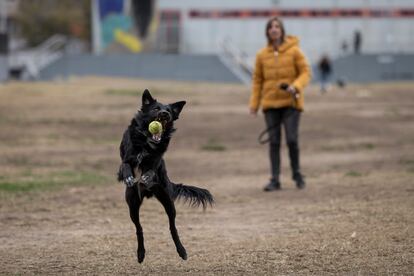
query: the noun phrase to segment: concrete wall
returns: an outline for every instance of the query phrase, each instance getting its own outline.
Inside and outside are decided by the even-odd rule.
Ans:
[[[8,79],[8,60],[6,56],[1,56],[0,54],[0,82]]]
[[[157,80],[173,80],[239,83],[243,80],[226,67],[216,55],[203,55],[199,56],[187,55],[137,54],[139,55],[125,54],[121,55],[97,56],[90,55],[66,56],[41,71],[39,79],[50,80],[58,78],[66,78],[72,76],[83,76],[90,75],[126,77]],[[390,54],[383,54],[379,55],[351,55],[333,60],[333,79],[343,79],[348,82],[372,82],[385,81],[414,80],[414,55]],[[317,81],[319,77],[316,65],[313,65],[313,81]],[[250,86],[249,75],[246,75],[246,84]]]
[[[229,82],[234,83],[240,81],[229,69],[222,64],[217,56],[213,55],[203,55],[199,56],[187,55],[138,54],[119,54],[117,55],[106,55],[102,56],[86,55],[65,56],[40,72],[40,79],[45,80],[49,80],[57,78],[66,78],[72,76],[83,76],[90,75],[126,77],[148,79],[155,79],[195,81]]]
[[[333,64],[333,79],[343,79],[346,81],[361,83],[366,82],[389,81],[397,81],[406,80],[414,81],[414,55],[394,54],[382,54],[380,55],[353,55],[335,60]],[[317,80],[319,76],[315,75],[315,80]]]

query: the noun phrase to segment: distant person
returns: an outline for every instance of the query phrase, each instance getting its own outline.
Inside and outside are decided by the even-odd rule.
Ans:
[[[356,54],[360,54],[360,50],[362,42],[362,35],[360,31],[356,30],[354,33],[354,53]]]
[[[298,134],[300,116],[304,106],[304,88],[310,80],[311,76],[310,68],[304,55],[299,47],[299,39],[293,36],[285,35],[285,30],[282,22],[279,18],[274,17],[267,22],[265,33],[267,38],[268,44],[257,53],[252,84],[252,91],[249,104],[251,115],[256,116],[260,106],[264,113],[270,141],[270,148],[271,178],[269,183],[265,186],[264,191],[280,190],[281,186],[279,177],[280,173],[280,158],[281,128],[283,124],[289,151],[290,163],[292,171],[292,178],[296,183],[297,188],[301,189],[305,187],[305,181],[300,169]]]
[[[320,89],[321,93],[323,93],[327,92],[327,87],[329,83],[330,77],[332,73],[332,67],[331,62],[328,56],[327,55],[323,55],[318,64],[319,75],[320,79]]]
[[[348,52],[348,44],[346,40],[344,40],[341,45],[341,47],[343,55],[346,55]]]

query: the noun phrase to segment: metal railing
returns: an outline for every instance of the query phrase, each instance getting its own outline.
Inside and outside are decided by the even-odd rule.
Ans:
[[[235,46],[229,37],[225,37],[219,44],[220,49],[222,50],[219,56],[220,60],[244,83],[249,86],[251,82],[251,78],[253,71],[253,67],[249,60],[249,56],[244,52]]]
[[[68,40],[66,36],[62,35],[54,35],[48,39],[41,44],[34,48],[26,50],[13,52],[9,54],[8,58],[8,62],[10,70],[22,70],[22,79],[37,79],[41,70],[63,56],[66,44]]]

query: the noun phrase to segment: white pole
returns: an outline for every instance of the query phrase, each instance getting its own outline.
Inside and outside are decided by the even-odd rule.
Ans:
[[[7,2],[4,0],[0,0],[0,33],[7,33]]]
[[[98,55],[102,53],[102,42],[101,29],[101,25],[99,11],[99,0],[92,0],[91,2],[92,22],[92,44],[93,54]]]

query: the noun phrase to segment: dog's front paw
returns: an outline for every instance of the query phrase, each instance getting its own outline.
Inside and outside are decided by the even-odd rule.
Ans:
[[[134,184],[135,183],[134,178],[133,176],[129,176],[125,178],[124,181],[125,185],[128,187],[132,187]]]
[[[151,188],[153,186],[155,178],[155,172],[152,170],[150,170],[143,174],[142,175],[140,181],[143,184],[148,188]]]

